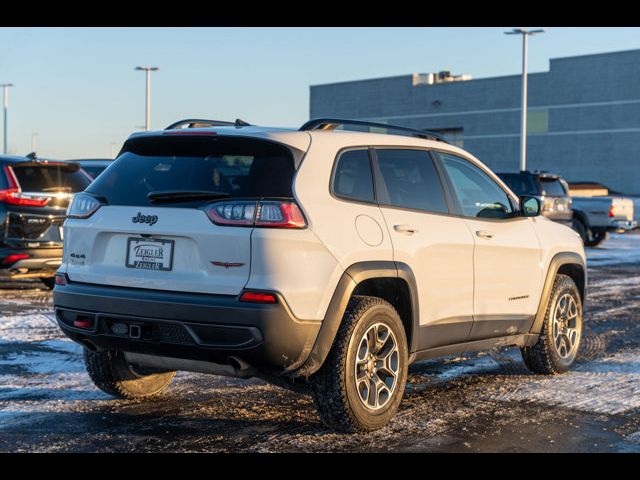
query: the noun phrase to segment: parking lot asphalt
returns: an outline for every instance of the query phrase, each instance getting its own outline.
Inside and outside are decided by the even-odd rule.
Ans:
[[[472,452],[640,452],[640,234],[614,235],[599,247],[587,250],[589,277],[583,340],[578,362],[568,374],[550,377],[531,374],[524,366],[518,348],[502,348],[476,354],[454,356],[416,363],[410,367],[408,388],[396,417],[384,429],[368,434],[349,435],[333,433],[322,426],[309,396],[275,387],[257,379],[243,380],[180,372],[164,396],[150,402],[113,400],[93,386],[84,370],[81,347],[63,336],[53,320],[51,293],[37,281],[0,282],[0,452],[124,452],[141,451],[212,452],[391,451]]]

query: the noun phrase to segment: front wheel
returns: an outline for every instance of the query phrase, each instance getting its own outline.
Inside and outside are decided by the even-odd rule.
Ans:
[[[347,432],[360,432],[376,430],[387,424],[396,412],[402,399],[406,383],[408,360],[408,349],[405,331],[401,319],[392,305],[379,297],[355,296],[350,300],[331,350],[322,367],[311,379],[312,393],[322,421],[328,427]]]
[[[120,399],[143,399],[155,396],[162,392],[170,383],[175,375],[174,371],[148,374],[137,371],[127,362],[123,352],[113,351],[94,352],[84,348],[84,354],[85,366],[90,377],[94,384],[105,393]]]
[[[590,247],[594,247],[598,245],[608,238],[608,233],[604,230],[590,230],[590,234],[588,239],[584,242],[586,246]]]
[[[522,356],[527,367],[535,373],[550,375],[566,372],[575,362],[579,349],[582,331],[582,303],[579,291],[571,277],[559,273],[554,281],[541,331],[537,343],[530,347],[521,348]]]

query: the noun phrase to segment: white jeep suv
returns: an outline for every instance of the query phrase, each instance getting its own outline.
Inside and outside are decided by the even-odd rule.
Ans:
[[[402,399],[409,364],[423,359],[512,345],[520,347],[526,365],[537,374],[556,374],[566,371],[575,361],[580,342],[587,270],[582,242],[574,231],[540,216],[538,199],[517,196],[489,169],[469,153],[428,132],[357,121],[318,118],[295,130],[255,127],[242,122],[180,121],[163,131],[132,134],[117,158],[83,193],[74,196],[64,227],[64,256],[54,291],[55,315],[64,333],[84,346],[87,371],[98,388],[121,399],[155,396],[169,384],[177,370],[243,377],[258,376],[285,387],[310,389],[324,424],[343,431],[365,431],[382,427],[392,418]]]

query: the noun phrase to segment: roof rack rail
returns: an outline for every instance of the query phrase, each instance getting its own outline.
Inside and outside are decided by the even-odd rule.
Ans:
[[[196,128],[220,126],[234,126],[238,128],[246,126],[250,126],[250,124],[240,119],[236,119],[234,122],[217,120],[197,119],[186,119],[178,121],[165,128],[165,130],[171,130],[185,128]]]
[[[435,132],[388,124],[357,120],[329,118],[318,118],[310,120],[302,125],[299,130],[301,131],[316,130],[334,130],[341,126],[349,125],[379,128],[399,132],[398,134],[431,140],[442,141],[440,142],[449,143],[445,138]]]

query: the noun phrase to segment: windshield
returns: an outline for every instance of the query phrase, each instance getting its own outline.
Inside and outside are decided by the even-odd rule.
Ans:
[[[216,192],[234,198],[280,197],[291,198],[293,176],[295,172],[292,154],[287,148],[275,143],[257,139],[230,137],[154,137],[132,140],[125,147],[125,152],[119,156],[110,169],[98,177],[87,191],[104,198],[112,205],[152,205],[148,195],[152,192]],[[210,201],[200,195],[200,199],[186,196],[183,203],[189,204]]]

